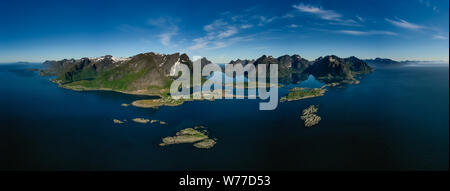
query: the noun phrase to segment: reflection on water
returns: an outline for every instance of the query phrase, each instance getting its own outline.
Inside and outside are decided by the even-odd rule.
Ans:
[[[300,87],[313,88],[319,88],[326,84],[324,83],[323,83],[317,80],[316,79],[313,75],[309,75],[308,79],[304,81],[302,81],[299,85]]]

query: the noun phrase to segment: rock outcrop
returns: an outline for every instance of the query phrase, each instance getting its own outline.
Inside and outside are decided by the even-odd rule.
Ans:
[[[311,127],[318,124],[320,122],[321,118],[321,117],[316,114],[318,112],[318,108],[316,106],[312,105],[311,106],[304,110],[303,110],[301,118],[304,122],[305,127]]]
[[[172,136],[166,137],[162,139],[162,143],[158,144],[161,146],[164,146],[176,144],[193,143],[194,143],[193,146],[197,148],[206,149],[212,148],[216,143],[216,141],[208,137],[207,134],[206,130],[203,129],[206,127],[201,126],[197,126],[193,128],[187,128],[180,131],[176,133],[176,136]]]

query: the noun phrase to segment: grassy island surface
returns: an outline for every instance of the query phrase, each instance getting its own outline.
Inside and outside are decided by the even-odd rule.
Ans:
[[[292,88],[288,94],[280,99],[281,102],[288,101],[292,101],[309,98],[321,96],[325,95],[326,89],[322,88],[303,88],[295,87],[297,88]]]
[[[165,97],[167,98],[155,99],[151,99],[137,100],[132,102],[131,104],[136,107],[145,108],[157,108],[161,106],[177,106],[185,103],[183,102],[188,100],[178,99],[173,99],[169,97]]]
[[[164,146],[176,144],[190,143],[194,143],[193,146],[197,148],[201,148],[206,149],[212,148],[216,143],[216,141],[212,139],[211,139],[206,135],[206,131],[202,130],[204,127],[200,126],[199,127],[189,128],[184,129],[176,133],[176,136],[172,136],[166,137],[162,139],[162,143],[158,144],[161,146]]]

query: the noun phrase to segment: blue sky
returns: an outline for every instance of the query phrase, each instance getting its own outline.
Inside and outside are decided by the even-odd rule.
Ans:
[[[362,58],[384,57],[399,60],[449,60],[449,0],[408,0],[403,1],[381,0],[345,0],[247,1],[135,1],[131,0],[121,1],[92,1],[0,0],[0,62],[26,61],[39,62],[46,60],[69,58],[94,57],[110,54],[116,57],[128,57],[139,53],[152,51],[162,53],[184,52],[191,56],[197,55],[204,56],[217,63],[225,63],[238,58],[256,58],[264,54],[276,56],[287,54],[298,54],[311,60],[321,56],[332,54],[344,57],[353,55]]]

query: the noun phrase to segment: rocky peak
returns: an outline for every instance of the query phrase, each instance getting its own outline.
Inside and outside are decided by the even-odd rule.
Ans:
[[[245,60],[238,59],[237,60],[233,60],[228,63],[231,64],[241,64],[245,66],[245,65],[250,64],[254,64],[255,60],[251,60],[243,59]]]

